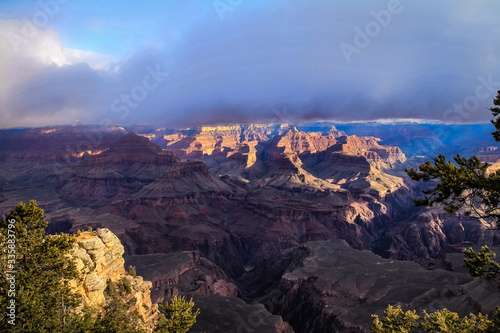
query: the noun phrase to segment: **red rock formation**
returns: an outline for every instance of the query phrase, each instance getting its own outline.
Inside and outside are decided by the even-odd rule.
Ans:
[[[500,241],[454,218],[423,216],[417,219],[411,217],[415,210],[412,199],[420,189],[411,190],[405,182],[401,168],[405,158],[397,147],[382,146],[377,139],[346,136],[333,129],[328,133],[305,133],[286,126],[244,126],[239,129],[208,129],[204,132],[179,132],[178,141],[168,146],[184,152],[183,158],[197,156],[203,161],[181,161],[170,152],[165,152],[145,138],[131,134],[100,148],[101,154],[74,159],[76,163],[54,168],[56,160],[48,160],[40,164],[34,159],[26,159],[25,164],[0,161],[0,213],[5,212],[21,200],[38,199],[41,206],[47,209],[50,232],[73,231],[90,227],[107,227],[119,236],[128,254],[155,254],[189,250],[193,258],[199,253],[199,259],[190,261],[194,266],[185,271],[187,280],[178,279],[179,290],[200,287],[190,292],[208,294],[218,290],[229,295],[233,290],[230,284],[234,283],[246,296],[255,281],[244,277],[253,272],[263,272],[254,278],[271,282],[254,296],[261,296],[281,278],[283,274],[264,270],[285,249],[295,247],[309,241],[341,238],[357,249],[373,249],[384,256],[408,259],[424,258],[422,262],[436,260],[450,244],[486,241],[494,245]],[[306,278],[303,285],[295,282],[283,286],[290,287],[289,312],[306,320],[309,314],[323,324],[332,318],[331,313],[319,310],[323,297],[334,292],[323,288],[318,294]],[[307,300],[302,311],[294,312],[295,300],[302,298]],[[51,133],[35,133],[30,140],[35,140]],[[64,154],[65,145],[59,145],[56,154]],[[160,289],[170,281],[158,278]],[[173,132],[162,132],[157,135],[173,135]],[[307,298],[308,293],[319,297],[312,299]],[[350,297],[341,301],[354,302]]]
[[[201,257],[199,251],[190,251],[165,254],[133,255],[126,257],[126,263],[135,267],[139,275],[143,276],[147,280],[152,282],[152,299],[154,303],[163,302],[175,296],[180,295],[188,297],[216,295],[232,297],[236,297],[240,295],[240,291],[227,275],[216,265],[208,259]]]
[[[23,160],[42,162],[43,161],[54,161],[63,162],[65,159],[100,153],[105,150],[125,133],[124,129],[120,127],[110,127],[106,129],[102,129],[97,126],[62,126],[55,128],[40,128],[20,130],[10,130],[0,131],[0,160],[11,159],[18,163]]]
[[[93,201],[106,199],[110,199],[119,194],[126,195],[138,190],[153,181],[174,164],[179,162],[173,153],[164,151],[158,146],[152,143],[148,139],[131,132],[123,137],[106,151],[100,154],[85,157],[72,171],[76,174],[62,188],[62,192],[69,198],[81,200],[89,200]]]

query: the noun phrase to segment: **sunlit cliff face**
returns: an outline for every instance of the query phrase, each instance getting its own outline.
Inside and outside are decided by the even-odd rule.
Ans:
[[[74,154],[75,157],[80,157],[88,155],[97,155],[107,150],[88,150],[78,153]]]

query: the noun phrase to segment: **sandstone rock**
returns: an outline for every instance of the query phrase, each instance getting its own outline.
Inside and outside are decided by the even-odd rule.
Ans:
[[[199,252],[196,251],[192,252],[181,252],[165,254],[134,255],[125,257],[128,265],[132,265],[136,267],[137,272],[152,282],[153,287],[152,298],[154,302],[163,302],[174,296],[179,295],[185,296],[189,298],[202,295],[204,296],[217,294],[223,296],[237,297],[240,293],[240,291],[228,276],[216,265],[208,259],[200,257]]]
[[[105,292],[107,281],[118,282],[123,278],[127,280],[131,286],[132,292],[126,296],[125,302],[130,302],[135,296],[136,302],[128,311],[132,311],[137,310],[144,320],[146,324],[147,331],[151,333],[159,314],[157,304],[152,304],[150,294],[152,285],[150,281],[144,281],[141,276],[134,277],[126,274],[124,267],[124,260],[122,256],[124,249],[116,235],[107,229],[98,229],[97,232],[84,232],[76,236],[76,242],[71,257],[76,260],[77,267],[82,275],[82,280],[79,282],[73,280],[72,284],[75,288],[83,297],[84,304],[90,306],[103,307],[106,301],[105,296]]]
[[[71,170],[74,174],[60,190],[70,199],[89,202],[107,200],[120,195],[126,195],[141,189],[145,185],[152,182],[163,173],[165,169],[179,161],[171,152],[164,151],[146,138],[130,132],[115,143],[107,150],[99,154],[85,157]]]

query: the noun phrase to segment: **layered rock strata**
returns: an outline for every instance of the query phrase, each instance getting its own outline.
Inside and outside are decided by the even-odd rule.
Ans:
[[[80,272],[82,276],[81,281],[73,283],[75,287],[82,296],[85,306],[93,306],[101,309],[106,304],[105,291],[108,279],[114,283],[123,282],[123,278],[131,288],[131,292],[123,298],[129,305],[131,300],[135,299],[135,303],[129,308],[129,312],[137,311],[144,320],[145,324],[145,328],[149,333],[153,329],[159,314],[157,305],[151,302],[151,292],[152,282],[144,280],[141,276],[134,276],[127,274],[124,268],[124,261],[123,257],[124,249],[118,237],[112,233],[109,229],[98,229],[97,232],[84,232],[76,237],[76,243],[73,249],[72,256],[76,262],[77,268]]]
[[[126,263],[136,267],[138,273],[148,280],[152,282],[152,298],[154,303],[160,303],[178,295],[182,295],[188,298],[199,296],[219,295],[221,296],[236,297],[241,294],[239,290],[227,275],[219,267],[209,260],[200,256],[199,251],[185,251],[183,252],[150,254],[148,255],[132,255],[126,257]]]
[[[181,295],[189,299],[193,297],[195,308],[200,308],[200,313],[195,324],[190,331],[216,333],[239,332],[284,333],[293,333],[292,329],[279,315],[274,315],[267,311],[263,305],[256,303],[250,304],[236,297],[241,297],[241,292],[220,268],[207,259],[200,256],[198,251],[186,251],[166,254],[134,255],[126,257],[126,263],[136,266],[138,272],[153,283],[152,296],[154,302],[164,302],[177,295]]]
[[[426,270],[413,262],[384,259],[366,251],[353,250],[343,240],[309,242],[300,247],[286,251],[282,259],[276,259],[274,264],[282,269],[281,281],[273,287],[266,298],[260,300],[271,313],[280,315],[292,325],[296,333],[368,332],[372,322],[371,313],[382,315],[388,304],[395,306],[400,305],[405,309],[416,309],[420,314],[424,310],[431,312],[444,308],[457,312],[462,316],[468,315],[470,311],[486,313],[491,313],[498,303],[498,288],[488,281],[473,278],[467,274],[442,270]]]

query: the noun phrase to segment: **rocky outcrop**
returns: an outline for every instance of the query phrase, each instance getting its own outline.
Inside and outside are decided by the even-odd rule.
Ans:
[[[73,175],[69,181],[60,190],[70,199],[95,201],[100,200],[107,200],[119,195],[125,196],[139,190],[144,186],[152,182],[166,170],[179,161],[173,153],[165,151],[145,138],[131,132],[121,138],[107,150],[100,154],[85,157],[81,162],[72,169]]]
[[[232,297],[236,297],[240,295],[240,291],[224,271],[208,259],[201,257],[199,251],[186,251],[165,254],[165,253],[142,255],[133,255],[125,257],[127,264],[136,267],[138,273],[146,279],[152,282],[152,299],[154,303],[158,303],[163,302],[175,296],[180,295],[188,297],[216,295]]]
[[[75,159],[84,155],[90,155],[97,154],[107,149],[126,133],[122,127],[109,126],[108,128],[101,128],[98,126],[81,126],[62,126],[55,128],[38,128],[19,130],[0,130],[0,161],[5,160],[10,160],[19,163],[20,161],[55,162],[74,165]],[[67,159],[71,159],[70,163],[66,163]]]
[[[365,156],[374,166],[383,167],[387,169],[391,168],[393,164],[406,162],[406,158],[401,149],[397,147],[383,146],[379,144],[380,139],[372,137],[358,137],[355,135],[347,136],[339,139],[339,144],[336,149],[338,151],[350,155]],[[384,165],[378,164],[382,161]]]
[[[74,281],[73,285],[83,298],[84,305],[102,308],[106,302],[105,291],[108,279],[113,283],[121,283],[124,279],[129,286],[130,284],[131,291],[123,300],[129,304],[133,300],[135,300],[129,309],[130,312],[137,311],[144,320],[148,332],[151,332],[155,324],[159,314],[157,305],[151,302],[150,291],[152,284],[150,281],[146,281],[140,276],[134,276],[127,274],[124,268],[124,261],[123,257],[124,249],[120,241],[117,236],[107,229],[98,229],[97,232],[84,232],[76,236],[76,242],[71,256],[75,261],[78,269],[82,276],[81,281]]]
[[[419,312],[425,310],[429,312],[444,308],[466,315],[473,309],[487,313],[492,312],[497,304],[498,290],[496,286],[471,277],[467,274],[439,270],[425,270],[416,263],[384,259],[366,251],[354,250],[341,240],[329,240],[327,241],[309,242],[298,248],[289,250],[283,254],[283,260],[287,263],[280,282],[271,289],[266,298],[262,302],[271,313],[280,315],[291,324],[296,333],[367,332],[372,322],[371,313],[382,315],[387,305],[400,305],[405,309],[415,309]],[[276,264],[281,265],[278,259]]]
[[[269,140],[269,136],[271,133],[270,129],[268,127],[260,125],[255,125],[251,124],[244,129],[241,136],[241,140],[247,142],[254,142],[252,141],[263,142]]]
[[[294,153],[300,154],[305,152],[314,153],[325,150],[337,142],[335,134],[321,135],[313,135],[300,131],[294,126],[290,126],[288,131],[281,135],[275,136],[272,141],[270,148],[281,153],[287,154]]]
[[[240,136],[242,132],[241,126],[236,125],[234,126],[218,126],[212,127],[204,126],[199,129],[199,131],[190,137],[181,140],[168,146],[168,150],[172,150],[179,156],[197,157],[199,156],[217,154],[222,154],[227,150],[234,150],[240,142]]]
[[[182,158],[192,158],[202,160],[213,173],[222,176],[227,176],[263,186],[273,186],[283,188],[300,188],[337,190],[343,187],[358,194],[363,193],[380,198],[404,186],[401,176],[404,172],[402,166],[406,158],[399,148],[381,145],[378,138],[350,136],[332,126],[326,130],[308,133],[298,130],[294,125],[282,124],[280,125],[244,125],[201,127],[197,132],[173,142],[169,142],[165,149],[173,151]],[[344,158],[345,163],[339,163],[338,158]],[[346,171],[343,164],[348,164]]]
[[[200,309],[200,313],[197,319],[197,323],[193,325],[191,331],[196,332],[224,333],[233,332],[243,333],[248,332],[271,333],[294,333],[294,331],[288,323],[283,321],[280,316],[272,314],[266,310],[264,306],[258,303],[249,304],[238,298],[226,297],[216,295],[212,296],[200,296],[193,299],[196,307]]]
[[[439,265],[443,254],[443,250],[450,246],[469,244],[496,245],[500,244],[500,234],[491,231],[493,225],[460,215],[453,215],[446,213],[439,208],[435,208],[425,211],[420,211],[401,221],[391,224],[372,245],[373,251],[385,257],[400,260],[415,260],[425,265]]]

